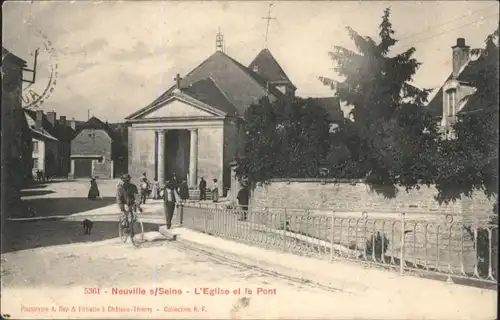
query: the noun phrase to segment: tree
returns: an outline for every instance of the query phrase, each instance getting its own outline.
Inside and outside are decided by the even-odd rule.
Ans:
[[[263,98],[256,104],[250,106],[246,111],[244,117],[245,121],[245,143],[243,151],[236,160],[235,167],[236,175],[241,178],[246,177],[251,183],[262,182],[268,180],[274,176],[275,161],[276,151],[275,147],[278,141],[275,128],[278,120],[275,112],[270,102],[267,98]]]
[[[240,178],[245,177],[252,183],[264,182],[272,178],[299,177],[315,177],[319,175],[319,168],[327,153],[329,144],[329,125],[326,111],[320,106],[314,104],[313,100],[296,98],[291,104],[283,101],[270,102],[267,98],[263,98],[256,104],[249,107],[244,116],[246,122],[245,127],[245,148],[236,161],[236,173]]]
[[[369,37],[363,37],[351,28],[347,26],[347,32],[357,48],[358,53],[337,45],[329,54],[336,66],[335,70],[344,80],[337,81],[324,77],[319,78],[324,84],[334,87],[340,100],[353,107],[351,114],[354,120],[352,124],[345,128],[344,136],[349,136],[352,143],[346,143],[351,155],[349,161],[356,164],[358,174],[368,177],[369,182],[392,185],[398,184],[410,187],[417,186],[419,180],[430,181],[429,177],[433,169],[431,151],[437,147],[435,143],[438,133],[436,126],[423,107],[430,90],[421,90],[409,84],[421,64],[413,57],[415,49],[411,48],[404,52],[393,56],[389,56],[390,49],[398,42],[393,37],[394,31],[390,22],[390,9],[385,9],[379,29],[379,43]]]

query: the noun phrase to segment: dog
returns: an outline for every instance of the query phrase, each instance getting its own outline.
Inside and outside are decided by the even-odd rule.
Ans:
[[[82,222],[84,233],[84,235],[90,235],[93,226],[93,222],[90,220],[86,219]]]

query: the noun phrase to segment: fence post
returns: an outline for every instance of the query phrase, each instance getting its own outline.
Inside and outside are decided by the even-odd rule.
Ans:
[[[183,224],[183,219],[184,209],[184,205],[185,204],[181,203],[180,208],[179,221],[180,219],[179,223],[181,227]]]
[[[284,235],[283,242],[283,251],[286,252],[286,242],[287,244],[286,238],[287,222],[287,211],[285,207],[284,214],[284,225],[283,230],[284,232],[283,237]]]
[[[404,273],[405,262],[404,259],[405,237],[405,214],[404,212],[400,214],[401,220],[401,230],[400,249],[400,275],[403,275]]]
[[[209,209],[205,209],[205,210],[202,209],[204,224],[204,232],[207,233],[208,216]]]
[[[332,216],[331,231],[331,239],[330,256],[330,263],[332,263],[333,259],[334,241],[334,236],[335,218],[335,214],[336,213],[332,212]]]

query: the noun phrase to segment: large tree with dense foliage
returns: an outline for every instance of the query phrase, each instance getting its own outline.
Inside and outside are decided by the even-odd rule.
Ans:
[[[278,101],[271,103],[267,98],[263,98],[256,104],[249,107],[244,116],[246,122],[245,127],[245,144],[243,152],[239,156],[236,162],[236,174],[240,177],[247,177],[252,183],[264,182],[272,178],[299,177],[313,177],[318,176],[320,166],[326,155],[329,144],[329,125],[326,111],[309,99],[295,99],[291,102]]]
[[[326,77],[319,77],[322,82],[335,88],[337,95],[342,102],[352,107],[351,115],[353,120],[339,132],[350,154],[343,163],[336,163],[332,174],[367,177],[369,181],[377,184],[392,185],[398,184],[410,187],[418,185],[419,180],[429,183],[429,172],[433,171],[431,151],[437,147],[435,142],[438,135],[436,126],[423,107],[429,91],[416,88],[410,84],[420,64],[413,56],[416,49],[412,48],[391,57],[390,50],[397,42],[389,18],[391,9],[385,9],[379,29],[379,43],[370,37],[362,36],[348,26],[347,33],[356,46],[357,52],[338,46],[334,47],[334,51],[329,53],[335,64],[334,70],[342,77],[343,81],[335,81]],[[345,170],[336,172],[335,168]]]

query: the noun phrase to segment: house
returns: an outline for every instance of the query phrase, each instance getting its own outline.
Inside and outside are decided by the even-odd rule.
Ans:
[[[87,178],[91,177],[108,178],[114,178],[127,171],[127,128],[122,124],[108,124],[95,117],[91,117],[87,122],[77,126],[75,135],[71,142],[71,154],[70,177],[77,178]]]
[[[221,181],[225,190],[230,189],[231,179],[231,163],[244,146],[244,124],[243,117],[247,108],[252,104],[267,96],[270,101],[288,101],[294,97],[296,88],[267,48],[262,50],[248,67],[237,61],[219,49],[182,78],[178,74],[175,84],[154,101],[126,118],[129,127],[128,136],[128,154],[129,173],[136,179],[144,172],[162,182],[169,179],[174,174],[180,179],[186,179],[190,187],[195,187],[202,176],[208,181],[216,178]]]
[[[482,62],[483,56],[472,57],[469,46],[467,46],[464,38],[458,38],[455,46],[452,47],[452,71],[444,83],[430,101],[427,106],[428,111],[440,122],[440,127],[445,138],[453,138],[452,126],[461,115],[473,113],[481,111],[482,107],[482,103],[480,103],[478,95],[475,95],[476,89],[470,83],[472,76],[479,72],[479,67]]]
[[[31,132],[32,139],[32,149],[33,173],[37,170],[42,171],[49,177],[67,177],[70,170],[70,144],[75,134],[76,120],[68,121],[65,116],[61,116],[58,120],[56,114],[53,110],[46,114],[41,110],[25,110],[25,116]]]
[[[2,212],[6,209],[5,205],[11,204],[20,199],[20,191],[23,186],[30,177],[31,167],[31,151],[30,136],[28,126],[24,117],[22,106],[22,83],[23,69],[27,63],[2,46],[2,100],[1,134],[2,138],[1,149],[1,157],[2,163],[1,176],[2,186],[1,190],[2,202]]]

